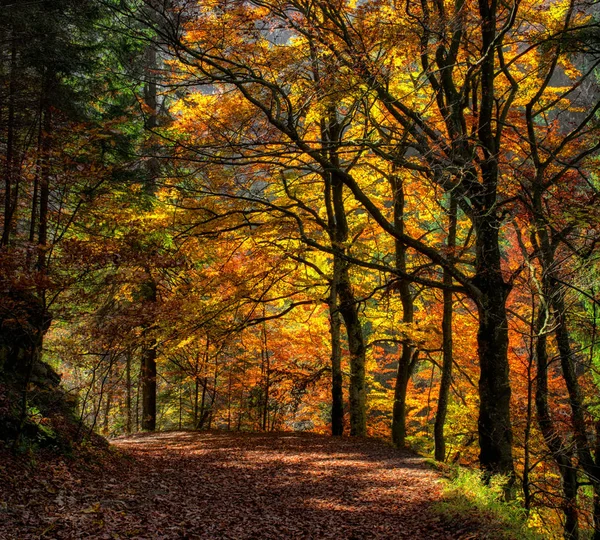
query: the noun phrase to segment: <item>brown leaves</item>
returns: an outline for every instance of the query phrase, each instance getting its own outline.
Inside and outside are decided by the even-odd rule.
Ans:
[[[421,459],[368,440],[337,439],[307,434],[249,434],[180,432],[138,436],[114,441],[125,456],[102,460],[102,467],[75,462],[67,471],[63,464],[41,463],[28,480],[13,479],[13,489],[5,494],[0,487],[0,499],[8,501],[0,510],[4,518],[0,524],[0,538],[164,538],[249,539],[330,538],[334,539],[401,538],[457,539],[452,527],[428,510],[429,505],[441,497],[436,474],[424,467]],[[478,532],[461,530],[462,534]]]

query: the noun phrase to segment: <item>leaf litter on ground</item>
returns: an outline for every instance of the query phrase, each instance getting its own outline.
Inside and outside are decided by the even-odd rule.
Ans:
[[[24,456],[17,458],[4,451],[0,455],[4,464],[0,469],[0,538],[5,539],[225,539],[414,539],[423,540],[497,538],[475,515],[466,522],[446,519],[432,508],[443,496],[438,473],[428,468],[422,458],[369,439],[336,438],[304,433],[257,434],[224,432],[163,432],[119,438],[113,441],[114,452],[84,459],[67,459],[49,455],[38,456],[34,465]]]

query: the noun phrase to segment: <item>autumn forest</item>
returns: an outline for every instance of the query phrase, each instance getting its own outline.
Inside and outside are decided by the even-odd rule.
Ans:
[[[530,529],[545,538],[600,538],[600,168],[600,8],[593,0],[14,0],[0,3],[0,441],[11,452],[50,448],[69,452],[90,440],[154,431],[307,432],[359,440],[368,436],[446,464],[482,471],[482,484],[497,482],[506,505],[519,508]]]

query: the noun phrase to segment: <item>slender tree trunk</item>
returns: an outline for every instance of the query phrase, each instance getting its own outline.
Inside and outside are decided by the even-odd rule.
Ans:
[[[141,367],[142,405],[142,420],[141,424],[142,430],[149,431],[154,431],[156,428],[156,380],[157,376],[156,357],[156,349],[153,342],[142,350]]]
[[[438,404],[434,427],[434,435],[435,451],[434,456],[437,461],[446,461],[446,449],[444,433],[444,429],[452,380],[453,356],[453,338],[452,334],[453,312],[453,295],[451,290],[444,288],[443,293],[442,347],[443,351],[442,369],[438,400]],[[449,221],[447,244],[449,259],[453,259],[456,242],[457,212],[457,202],[454,196],[450,194],[450,203],[448,211]],[[452,277],[448,271],[444,269],[443,282],[449,288],[452,284]]]
[[[126,425],[125,430],[127,434],[131,433],[132,429],[132,391],[131,368],[131,353],[127,351],[126,356]]]
[[[199,428],[199,375],[200,374],[196,373],[194,391],[194,416],[193,425],[195,430]]]
[[[232,389],[232,375],[230,370],[229,375],[228,385],[227,404],[227,430],[230,431],[231,429],[231,411]]]
[[[112,392],[108,391],[106,394],[106,398],[104,410],[104,414],[102,431],[104,436],[109,436],[110,412],[112,404]]]
[[[16,197],[13,205],[13,182],[14,160],[15,138],[15,104],[16,86],[17,68],[16,64],[17,50],[17,43],[14,29],[11,36],[12,43],[11,46],[11,56],[9,82],[8,109],[7,127],[6,150],[5,177],[5,201],[3,231],[0,241],[0,245],[7,246],[9,242],[12,225],[13,212],[16,204]]]
[[[45,77],[43,104],[42,109],[43,113],[42,122],[42,139],[41,150],[42,160],[40,180],[40,196],[39,217],[38,238],[39,250],[37,267],[42,272],[46,271],[47,259],[46,249],[48,237],[48,219],[50,187],[49,182],[51,171],[51,138],[52,112],[48,94],[52,87],[52,82],[53,76],[46,74]]]
[[[208,367],[210,356],[210,339],[208,335],[206,337],[205,351],[202,360],[202,372],[204,376],[202,379],[202,390],[200,408],[199,418],[198,423],[198,429],[203,429],[207,416],[206,411],[206,395],[208,387]]]
[[[404,448],[407,434],[406,425],[406,401],[408,384],[411,376],[413,355],[413,347],[405,343],[402,347],[402,352],[399,360],[395,383],[394,396],[392,426],[392,440],[395,446],[399,448]]]
[[[343,383],[341,361],[342,356],[341,345],[341,321],[338,306],[338,284],[341,267],[343,263],[338,256],[334,255],[333,268],[329,299],[330,328],[331,338],[331,396],[332,400],[331,411],[331,432],[333,436],[342,436],[344,429],[343,388]]]
[[[137,383],[136,387],[136,391],[135,414],[135,418],[136,432],[140,431],[140,417],[139,419],[140,413],[140,395],[141,381],[142,377],[140,372]]]
[[[200,408],[199,422],[198,429],[203,429],[206,416],[205,411],[206,413],[206,409],[205,402],[206,404],[207,381],[207,377],[204,377],[203,379],[201,399]]]
[[[530,477],[531,465],[531,448],[530,450],[533,412],[533,366],[535,359],[534,346],[535,348],[535,308],[532,307],[532,312],[530,324],[530,351],[527,368],[527,409],[523,443],[524,449],[522,485],[524,500],[523,504],[526,511],[530,512],[533,500],[531,489]],[[535,300],[532,296],[532,305],[533,307]]]
[[[415,349],[409,338],[404,338],[402,345],[402,351],[399,358],[395,384],[391,432],[392,432],[392,441],[396,447],[401,448],[405,446],[407,433],[406,424],[406,402],[408,386],[414,365],[413,361]],[[404,214],[405,200],[404,187],[400,178],[393,175],[390,179],[394,197],[394,224],[400,233],[404,233]],[[414,300],[410,282],[401,278],[398,282],[398,289],[402,306],[402,322],[407,325],[411,325],[414,320]],[[407,266],[407,250],[404,244],[396,240],[395,245],[396,268],[402,272],[406,272]]]
[[[40,181],[42,174],[42,167],[43,159],[42,152],[44,135],[43,130],[44,100],[43,90],[40,99],[38,118],[37,154],[32,197],[31,204],[29,235],[29,242],[33,245],[35,238],[37,227],[38,205],[38,201]],[[27,268],[31,268],[31,256],[28,252],[27,259]]]
[[[358,307],[351,286],[347,268],[343,268],[339,285],[339,296],[340,300],[339,309],[344,320],[347,334],[350,357],[350,380],[349,391],[350,413],[350,436],[366,436],[366,398],[365,365],[366,350],[362,328],[358,312]]]
[[[157,383],[157,366],[156,361],[157,357],[156,342],[155,338],[151,335],[152,327],[152,323],[147,323],[143,329],[142,334],[141,367],[142,399],[142,429],[146,431],[154,431],[156,427]],[[142,284],[141,296],[144,302],[153,307],[156,303],[157,299],[157,286],[148,269],[146,271],[148,277],[146,282]]]
[[[538,421],[546,444],[559,469],[564,499],[562,506],[565,518],[564,533],[566,539],[575,540],[579,539],[579,526],[577,504],[578,485],[577,470],[570,443],[562,437],[558,428],[553,421],[548,403],[548,368],[547,337],[550,331],[554,328],[563,377],[567,387],[579,465],[586,473],[590,479],[595,493],[599,489],[597,468],[591,453],[587,435],[581,394],[573,363],[563,297],[564,292],[563,287],[556,279],[555,251],[558,244],[553,242],[544,217],[544,207],[542,199],[543,183],[539,179],[534,186],[532,201],[533,216],[536,229],[531,236],[532,244],[538,248],[541,268],[541,284],[534,278],[539,290],[540,304],[536,325],[537,340],[536,345],[537,377],[536,394],[535,398]]]
[[[547,308],[543,305],[539,312],[536,328],[538,336],[536,346],[537,374],[537,382],[535,400],[538,420],[543,437],[559,469],[564,498],[563,509],[565,518],[564,527],[564,535],[567,540],[577,540],[579,536],[578,516],[576,503],[578,486],[577,471],[572,460],[571,453],[563,440],[552,419],[548,403],[548,371],[547,338],[546,332],[549,325],[549,314]]]
[[[212,426],[212,423],[214,415],[214,407],[216,399],[217,393],[218,380],[219,370],[219,352],[217,351],[215,355],[215,367],[213,377],[213,390],[210,402],[209,410],[208,423],[207,429],[210,430]]]
[[[182,396],[183,389],[183,385],[179,384],[179,404],[178,429],[181,430],[182,428],[182,421],[183,401],[183,394]]]

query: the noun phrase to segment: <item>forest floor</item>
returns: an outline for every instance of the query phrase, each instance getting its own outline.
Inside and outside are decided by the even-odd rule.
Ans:
[[[112,442],[117,451],[109,457],[81,460],[38,458],[38,462],[4,460],[7,454],[0,455],[0,539],[67,539],[84,538],[113,539],[362,539],[472,539],[497,538],[493,526],[475,513],[453,519],[435,511],[434,503],[444,499],[438,474],[427,467],[423,459],[371,440],[340,439],[308,434],[250,434],[211,432],[164,432],[117,439]]]

